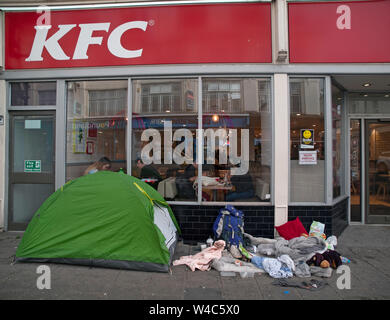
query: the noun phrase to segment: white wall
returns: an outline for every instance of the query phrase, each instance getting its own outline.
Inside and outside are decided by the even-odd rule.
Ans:
[[[274,108],[275,112],[274,119],[274,135],[275,157],[274,167],[275,177],[274,195],[275,209],[275,226],[282,225],[288,221],[288,189],[289,183],[288,179],[289,175],[289,143],[288,139],[289,135],[288,131],[289,127],[288,98],[289,93],[288,86],[288,78],[287,74],[274,74]]]

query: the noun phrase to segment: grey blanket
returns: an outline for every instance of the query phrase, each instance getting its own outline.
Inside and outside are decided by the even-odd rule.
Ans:
[[[305,237],[297,237],[290,240],[280,239],[276,241],[275,246],[275,252],[276,258],[284,254],[289,255],[292,260],[297,264],[301,261],[307,261],[317,252],[326,251],[327,245],[324,239],[317,237]]]
[[[290,240],[285,240],[284,238],[272,239],[257,238],[245,236],[250,239],[253,245],[258,245],[257,248],[259,253],[279,257],[284,254],[287,254],[294,262],[296,267],[295,274],[300,277],[309,277],[315,273],[319,273],[319,276],[329,277],[328,270],[323,270],[323,273],[318,272],[322,270],[312,269],[306,263],[306,261],[313,257],[316,252],[322,253],[327,249],[327,245],[324,239],[319,237],[297,237]]]

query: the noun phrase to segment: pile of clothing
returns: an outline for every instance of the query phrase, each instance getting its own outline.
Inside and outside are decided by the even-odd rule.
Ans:
[[[230,272],[255,274],[267,272],[272,278],[289,278],[294,276],[303,277],[317,276],[326,278],[331,277],[332,271],[342,264],[342,260],[340,254],[333,250],[327,249],[328,245],[324,239],[314,236],[304,237],[304,236],[286,240],[282,238],[277,239],[255,238],[248,234],[244,234],[249,241],[250,245],[256,247],[256,253],[250,252],[241,245],[239,249],[243,257],[242,259],[236,259],[229,251],[224,240],[215,241],[213,245],[194,255],[180,257],[180,259],[173,261],[173,266],[182,265],[187,265],[193,272],[197,269],[203,271],[207,271],[212,268],[220,272]],[[272,245],[269,240],[273,240]]]
[[[334,242],[337,237],[331,236],[332,244],[330,244],[324,239],[315,235],[311,236],[303,236],[292,238],[290,241],[283,238],[274,239],[272,244],[269,243],[269,239],[259,238],[255,238],[248,234],[243,235],[249,239],[251,245],[256,247],[256,254],[249,258],[253,261],[258,261],[257,255],[261,257],[264,261],[270,260],[275,263],[282,257],[289,257],[290,264],[285,263],[279,268],[284,268],[289,267],[290,272],[285,274],[280,273],[280,276],[274,276],[275,272],[269,274],[275,278],[281,278],[292,277],[293,274],[299,277],[312,277],[310,276],[330,277],[332,274],[332,269],[337,269],[342,263],[342,258],[340,254],[334,250]]]
[[[243,213],[231,206],[226,206],[220,213],[214,225],[214,232],[215,238],[220,240],[215,241],[213,245],[192,256],[185,256],[173,262],[173,266],[183,264],[188,265],[193,272],[197,269],[204,271],[213,268],[221,272],[236,272],[243,274],[268,273],[271,277],[279,279],[290,278],[294,276],[303,277],[317,276],[326,278],[331,277],[333,269],[337,269],[345,260],[335,249],[337,245],[337,238],[333,236],[326,238],[323,224],[314,220],[308,234],[298,218],[276,228],[281,237],[273,239],[254,237],[244,232]]]

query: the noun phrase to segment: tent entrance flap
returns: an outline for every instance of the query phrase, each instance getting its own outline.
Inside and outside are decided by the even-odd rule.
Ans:
[[[176,242],[177,238],[177,230],[171,218],[168,210],[166,207],[162,207],[157,205],[154,205],[154,223],[160,230],[165,238],[165,244],[168,249]]]

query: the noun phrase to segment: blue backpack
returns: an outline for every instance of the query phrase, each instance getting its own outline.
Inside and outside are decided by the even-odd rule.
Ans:
[[[229,247],[232,245],[240,246],[240,244],[244,244],[243,233],[244,235],[244,223],[243,218],[244,216],[242,211],[235,209],[232,205],[227,205],[226,207],[219,210],[219,214],[214,223],[213,228],[213,232],[216,239],[222,239],[226,242],[226,246]]]

